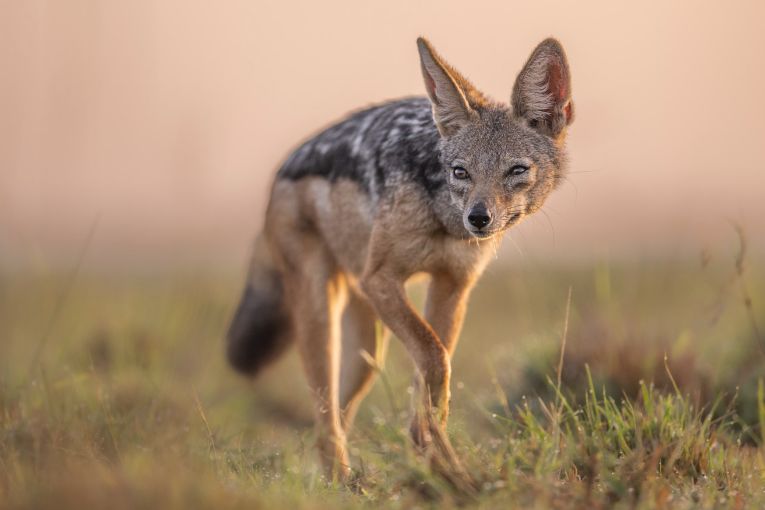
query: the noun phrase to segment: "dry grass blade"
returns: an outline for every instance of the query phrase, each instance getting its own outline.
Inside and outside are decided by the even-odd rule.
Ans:
[[[39,340],[28,369],[25,385],[29,384],[39,363],[45,348],[53,331],[55,325],[81,271],[82,265],[98,226],[101,217],[99,214],[91,225],[85,240],[67,280],[56,301],[54,309],[47,322],[42,335]]]
[[[569,286],[567,297],[564,323],[561,341],[560,354],[556,373],[557,377],[557,393],[560,393],[565,352],[568,333],[572,292],[572,286]]]

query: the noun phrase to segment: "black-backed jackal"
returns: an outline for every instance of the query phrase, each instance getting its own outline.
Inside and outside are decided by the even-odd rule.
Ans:
[[[374,369],[359,352],[375,353],[377,319],[404,343],[418,370],[417,398],[426,411],[415,413],[411,429],[417,445],[428,447],[434,428],[441,430],[448,416],[450,363],[458,338],[470,291],[485,266],[493,245],[505,231],[539,208],[563,177],[565,164],[564,143],[566,129],[573,119],[570,73],[565,53],[557,41],[549,38],[538,45],[516,79],[509,105],[489,99],[440,57],[425,39],[417,40],[427,97],[393,101],[361,111],[326,129],[296,149],[277,172],[263,229],[257,239],[244,294],[228,333],[228,357],[239,371],[253,374],[293,343],[298,347],[310,388],[315,396],[319,449],[329,475],[347,479],[350,469],[345,440],[358,405],[373,381]],[[415,272],[432,276],[423,317],[409,304],[403,285]]]

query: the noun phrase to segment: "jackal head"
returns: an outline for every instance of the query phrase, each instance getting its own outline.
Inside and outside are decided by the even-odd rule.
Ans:
[[[570,73],[564,50],[558,41],[548,38],[536,47],[516,79],[509,105],[490,100],[437,54],[428,41],[420,37],[417,42],[426,89],[432,105],[434,120],[441,136],[440,149],[442,166],[447,175],[448,188],[453,205],[459,209],[465,229],[476,238],[489,238],[505,230],[542,206],[548,195],[562,179],[565,161],[564,146],[566,128],[573,120]]]

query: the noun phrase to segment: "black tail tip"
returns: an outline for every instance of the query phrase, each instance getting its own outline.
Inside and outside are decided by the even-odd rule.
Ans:
[[[232,338],[230,332],[227,338],[226,357],[229,364],[234,370],[243,375],[255,375],[259,370],[261,364],[258,361],[256,353],[248,352],[247,346],[240,343],[239,339]]]
[[[251,287],[248,287],[233,319],[227,335],[227,344],[226,355],[231,366],[239,372],[250,376],[254,375],[267,364],[275,359],[285,350],[289,343],[289,319],[277,303],[257,298]]]
[[[286,334],[287,324],[283,317],[253,318],[249,323],[247,328],[238,328],[234,323],[228,335],[226,355],[229,363],[238,372],[248,375],[254,375],[276,358],[287,346]]]

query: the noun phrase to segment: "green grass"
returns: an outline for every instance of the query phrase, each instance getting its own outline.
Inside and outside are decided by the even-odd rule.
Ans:
[[[236,376],[224,365],[221,335],[239,292],[239,277],[213,273],[134,275],[80,274],[69,289],[68,275],[33,272],[0,275],[0,508],[14,508],[395,508],[464,506],[482,508],[748,508],[765,506],[765,472],[763,442],[765,357],[761,354],[756,328],[765,326],[765,280],[759,267],[737,272],[734,262],[722,259],[703,264],[693,261],[562,267],[524,265],[518,268],[492,266],[475,292],[453,368],[450,437],[464,464],[479,482],[480,491],[470,496],[455,490],[418,457],[407,439],[411,363],[395,341],[383,374],[390,393],[379,382],[363,405],[349,444],[361,482],[356,491],[326,483],[314,454],[310,399],[294,352],[252,383]],[[573,295],[559,388],[557,378],[569,287]],[[413,288],[414,300],[420,300],[422,288]]]

